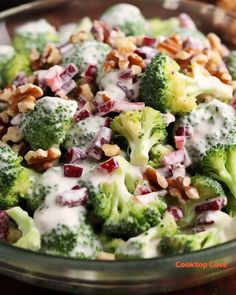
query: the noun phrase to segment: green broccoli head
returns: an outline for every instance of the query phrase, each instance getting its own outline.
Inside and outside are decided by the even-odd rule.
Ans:
[[[236,155],[236,145],[220,145],[220,144],[215,147],[211,148],[205,155],[202,160],[201,165],[201,169],[204,173],[221,182],[224,183],[231,193],[232,195],[229,200],[229,204],[232,202],[235,203],[236,195],[236,185],[235,187],[236,179],[236,171],[235,167]],[[235,208],[229,206],[229,211],[231,215],[235,215]]]
[[[39,232],[34,223],[33,219],[29,216],[27,212],[23,210],[19,207],[14,207],[12,208],[7,210],[6,213],[15,221],[18,226],[19,230],[22,232],[22,236],[18,239],[16,243],[13,244],[14,246],[29,250],[36,251],[40,250],[41,244],[41,236]]]
[[[80,74],[90,65],[94,65],[100,68],[103,64],[105,60],[106,55],[110,52],[111,48],[109,45],[104,43],[93,40],[94,41],[86,41],[82,43],[78,43],[65,57],[63,61],[62,60],[64,67],[68,64],[72,63],[76,65],[78,69]]]
[[[159,256],[159,251],[158,247],[161,238],[167,235],[173,236],[178,232],[178,228],[175,221],[173,216],[170,213],[166,212],[163,217],[162,221],[156,226],[150,229],[138,236],[128,239],[126,242],[119,245],[116,250],[115,253],[117,259],[130,259],[151,258]]]
[[[73,122],[73,123],[69,130],[67,131],[65,139],[63,146],[67,149],[71,147],[77,146],[81,148],[86,148],[97,135],[100,130],[105,124],[105,118],[100,116],[89,116],[89,117],[85,119],[78,122]]]
[[[25,54],[20,53],[16,53],[2,68],[2,74],[4,85],[4,86],[7,85],[11,84],[12,82],[20,72],[24,72],[26,75],[30,75],[32,71],[31,72],[29,57]]]
[[[187,200],[185,204],[181,204],[180,206],[183,210],[183,218],[179,220],[178,225],[182,228],[194,225],[196,220],[196,209],[195,211],[196,206],[210,199],[218,197],[223,197],[225,194],[221,184],[212,178],[205,175],[202,175],[198,174],[192,177],[191,178],[191,186],[197,189],[200,198],[195,200],[191,199]]]
[[[184,113],[189,112],[197,106],[196,101],[196,97],[202,94],[207,94],[222,99],[227,100],[232,99],[232,87],[223,83],[217,78],[212,76],[208,77],[204,76],[200,66],[196,64],[192,64],[193,78],[185,75],[179,72],[180,68],[177,63],[173,60],[165,53],[160,53],[154,57],[148,65],[140,86],[140,99],[145,102],[145,104],[163,112],[169,111],[174,114],[179,113]]]
[[[37,21],[31,22],[29,22],[21,26],[17,27],[15,34],[13,38],[13,45],[16,50],[17,51],[24,54],[28,54],[31,53],[32,49],[36,49],[41,54],[46,44],[50,42],[57,43],[59,40],[58,35],[54,27],[49,24],[46,20],[42,19]]]
[[[154,146],[153,146],[150,151],[149,155],[149,159],[148,164],[154,168],[158,168],[162,166],[161,161],[161,160],[163,157],[163,156],[167,155],[172,152],[174,151],[173,147],[169,145],[158,144]]]
[[[222,242],[222,238],[220,234],[220,230],[216,228],[213,228],[199,233],[193,234],[184,234],[170,235],[163,238],[160,243],[160,249],[162,254],[166,255],[179,254],[196,251],[199,250],[214,246]]]
[[[142,111],[133,111],[125,112],[114,118],[111,125],[113,132],[114,137],[123,137],[127,140],[130,150],[130,159],[132,164],[137,165],[144,165],[148,163],[149,157],[149,153],[152,147],[157,144],[161,143],[165,140],[167,133],[165,128],[167,124],[165,117],[160,112],[149,107],[145,107]]]
[[[64,141],[66,132],[72,124],[72,120],[77,108],[77,102],[72,100],[65,100],[58,97],[45,97],[37,101],[35,108],[30,112],[26,113],[23,117],[20,127],[24,135],[26,140],[30,145],[31,149],[35,150],[40,148],[44,149],[48,149],[54,145],[59,145]]]
[[[233,107],[216,99],[210,101],[205,103],[199,104],[197,108],[193,110],[188,114],[183,115],[177,120],[175,125],[176,135],[178,135],[178,131],[183,127],[187,127],[192,130],[192,136],[185,136],[185,147],[191,159],[192,167],[198,166],[204,154],[212,147],[216,145],[221,143],[226,144],[231,144],[235,143],[236,126],[235,111]]]
[[[112,159],[118,163],[118,168],[110,174],[107,175],[99,172],[95,169],[92,175],[89,176],[90,184],[85,177],[82,184],[88,187],[90,194],[89,202],[93,209],[96,216],[103,220],[103,231],[108,234],[113,234],[122,237],[129,237],[137,235],[160,222],[162,214],[166,208],[166,205],[162,198],[157,196],[150,203],[143,203],[138,201],[133,194],[137,185],[143,182],[143,178],[139,168],[136,167],[127,162],[124,158],[117,156]],[[97,181],[99,178],[99,184]]]
[[[0,48],[0,88],[3,88],[7,83],[5,81],[5,73],[4,69],[8,63],[9,62],[11,61],[15,54],[15,51],[13,47],[11,46],[5,45],[1,45]]]
[[[0,168],[1,166],[0,173],[0,209],[8,208],[14,206],[18,204],[20,198],[26,198],[28,194],[34,180],[35,174],[32,170],[28,169],[21,166],[22,157],[18,156],[16,153],[11,150],[11,148],[6,146],[7,147],[0,147]]]
[[[102,233],[99,237],[99,238],[101,242],[103,251],[110,253],[115,253],[116,249],[120,246],[125,243],[125,241],[119,238],[114,238],[111,236],[105,235],[107,234]]]
[[[109,24],[113,27],[118,27],[128,36],[144,35],[148,33],[149,26],[147,21],[141,13],[140,9],[134,5],[122,3],[121,4],[117,4],[112,6],[103,13],[100,19],[105,22]]]
[[[231,51],[229,55],[227,56],[226,60],[226,64],[229,71],[234,81],[236,78],[236,51]]]
[[[85,209],[81,207],[77,209],[80,210],[78,224],[74,226],[70,226],[65,224],[60,223],[50,230],[42,234],[42,244],[41,251],[48,254],[60,256],[73,257],[83,259],[95,259],[98,252],[101,251],[101,244],[98,238],[93,231],[93,230],[89,223],[87,222],[85,214]]]

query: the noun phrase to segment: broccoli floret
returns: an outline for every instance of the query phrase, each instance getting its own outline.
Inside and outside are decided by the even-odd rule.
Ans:
[[[231,75],[233,80],[235,80],[236,78],[236,51],[231,51],[229,55],[227,56],[226,60],[226,64],[229,71]]]
[[[113,27],[118,27],[128,36],[144,35],[148,33],[149,26],[147,21],[141,13],[140,9],[134,5],[121,3],[122,4],[117,4],[112,6],[105,11],[102,15],[100,19],[105,22],[109,24]]]
[[[78,122],[74,122],[68,131],[67,131],[64,143],[65,148],[67,149],[71,147],[77,146],[81,148],[86,148],[97,135],[100,130],[105,124],[105,122],[106,118],[99,116],[89,116],[89,117],[85,119]]]
[[[180,66],[165,53],[160,53],[153,58],[147,67],[140,86],[140,97],[141,101],[144,101],[147,106],[150,106],[163,112],[171,111],[172,114],[189,112],[197,106],[196,101],[196,97],[202,94],[208,94],[218,98],[227,100],[232,99],[232,87],[223,83],[217,78],[212,76],[208,77],[204,76],[200,66],[194,63],[192,66],[193,74],[193,78],[190,77],[179,72]]]
[[[111,49],[109,45],[104,43],[93,40],[94,41],[87,41],[82,43],[78,43],[65,57],[63,61],[62,60],[64,67],[68,64],[72,63],[76,65],[78,69],[80,74],[90,65],[94,65],[100,68],[103,64],[105,60],[106,55],[110,52]]]
[[[30,54],[32,49],[36,49],[40,54],[42,52],[44,48],[47,43],[51,42],[55,43],[59,41],[58,35],[54,27],[49,24],[46,20],[42,19],[37,21],[31,22],[29,22],[21,26],[17,27],[15,34],[13,38],[13,46],[15,47],[16,51],[20,52],[24,54]]]
[[[212,198],[221,197],[225,195],[224,191],[220,183],[213,179],[213,178],[198,174],[192,177],[191,178],[191,186],[195,187],[197,190],[199,194],[200,198],[195,200],[190,199],[185,202],[187,203],[183,205],[181,204],[180,206],[183,210],[183,218],[179,220],[178,225],[182,228],[194,225],[194,224],[196,220],[196,214],[195,207],[200,204]]]
[[[220,230],[216,228],[212,229],[210,229],[206,231],[194,234],[179,234],[175,235],[167,236],[162,239],[160,243],[160,249],[163,255],[179,254],[195,251],[207,248],[213,246],[214,246],[222,242],[222,238],[220,235]]]
[[[20,127],[24,135],[26,140],[30,145],[31,149],[35,150],[40,148],[44,149],[48,149],[54,145],[59,145],[64,141],[66,132],[70,127],[72,123],[72,119],[76,111],[77,107],[77,102],[72,100],[65,100],[58,97],[45,97],[37,101],[34,110],[27,113],[23,116]]]
[[[79,220],[77,225],[71,226],[64,224],[60,223],[54,228],[42,234],[42,244],[41,251],[48,254],[55,255],[85,259],[95,259],[98,252],[101,251],[101,244],[98,238],[94,233],[92,228],[87,221],[85,216],[86,210],[82,207],[77,209],[79,212],[78,216]]]
[[[228,203],[232,202],[235,203],[236,197],[236,172],[235,168],[236,154],[236,145],[220,145],[220,144],[215,147],[211,148],[205,155],[201,163],[201,169],[204,173],[221,182],[225,184],[228,188],[232,195],[232,200]],[[235,215],[235,211],[229,206],[229,211],[231,215]]]
[[[169,145],[166,145],[158,144],[154,146],[153,146],[150,151],[149,155],[149,159],[148,164],[154,168],[158,168],[162,166],[161,161],[161,160],[163,157],[163,156],[167,155],[172,152],[174,151],[173,147]]]
[[[13,245],[17,247],[23,248],[29,250],[37,251],[40,249],[41,245],[41,236],[39,232],[34,223],[34,220],[30,217],[29,216],[27,212],[23,210],[19,207],[14,207],[12,208],[7,210],[6,212],[16,223],[17,224],[19,229],[22,233],[22,235],[19,240],[15,243]]]
[[[216,145],[221,143],[225,144],[229,144],[236,143],[236,126],[235,111],[233,107],[216,99],[214,99],[206,103],[199,104],[197,108],[193,110],[188,114],[186,114],[179,119],[176,123],[175,129],[177,134],[178,129],[184,127],[189,127],[192,131],[192,136],[185,136],[185,147],[191,159],[192,163],[192,167],[198,166],[200,161],[207,150]]]
[[[88,187],[90,194],[89,202],[93,208],[95,215],[104,221],[103,227],[103,231],[108,234],[114,234],[121,237],[129,237],[137,235],[154,226],[160,222],[162,214],[166,208],[166,204],[161,197],[157,197],[151,202],[147,204],[137,201],[133,195],[135,188],[139,183],[143,183],[143,179],[140,168],[133,166],[120,156],[117,156],[112,159],[117,162],[119,167],[114,171],[111,174],[105,175],[95,169],[92,175],[90,174],[82,179],[83,185]],[[98,178],[100,182],[96,182]]]
[[[0,168],[1,166],[0,173],[0,208],[2,209],[11,207],[17,205],[21,197],[22,198],[26,198],[33,183],[36,173],[29,169],[22,167],[20,163],[23,159],[14,152],[12,151],[10,147],[4,146],[6,147],[0,147]]]
[[[121,245],[116,249],[115,254],[117,259],[134,259],[147,258],[151,258],[159,256],[159,251],[158,247],[161,238],[167,235],[174,235],[178,232],[178,228],[175,221],[173,216],[167,212],[163,215],[163,220],[156,226],[136,237],[131,238]]]
[[[165,128],[166,126],[166,119],[160,112],[149,107],[145,107],[142,111],[133,111],[125,112],[114,118],[111,125],[114,135],[114,137],[124,137],[128,142],[130,150],[130,159],[132,164],[137,165],[144,165],[148,163],[149,157],[149,153],[152,147],[157,144],[163,142],[165,138],[167,133]]]
[[[125,243],[125,241],[121,239],[117,238],[114,238],[110,236],[106,235],[103,232],[99,237],[100,240],[102,244],[102,247],[103,251],[110,253],[115,253],[116,249],[121,245]]]
[[[5,64],[2,69],[4,85],[7,85],[12,83],[12,82],[20,72],[24,72],[26,75],[30,75],[32,71],[31,71],[29,58],[26,54],[16,53],[10,61]]]
[[[168,36],[172,34],[176,29],[179,25],[179,22],[177,18],[173,17],[166,20],[164,20],[157,18],[149,19],[149,22],[148,20],[152,33],[152,35],[156,37],[159,36]]]
[[[1,45],[0,48],[0,88],[2,88],[6,85],[5,78],[5,73],[4,69],[5,67],[8,63],[14,57],[15,53],[14,47],[6,45]]]

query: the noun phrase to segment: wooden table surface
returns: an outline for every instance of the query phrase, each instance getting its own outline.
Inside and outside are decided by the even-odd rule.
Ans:
[[[190,295],[188,294],[195,295],[236,295],[236,274],[231,276],[221,279],[211,283],[196,287],[188,289],[173,292],[169,293],[165,293],[165,295]],[[56,292],[49,290],[40,288],[23,283],[4,276],[0,274],[0,282],[1,290],[7,291],[7,293],[11,295],[20,294],[27,295],[32,294],[49,295],[62,295],[67,293]],[[24,3],[29,1],[25,0],[1,0],[1,6],[0,10],[13,6],[19,3]],[[209,0],[207,1],[203,1],[201,2],[215,3],[217,0]],[[230,0],[235,2],[236,0]]]
[[[216,281],[208,284],[192,288],[177,291],[169,293],[165,293],[165,295],[236,295],[236,274],[229,277],[222,279]],[[49,290],[40,288],[33,286],[8,278],[4,276],[0,276],[0,282],[1,290],[7,291],[8,294],[13,295],[19,294],[22,295],[36,294],[45,295],[62,295],[67,293],[56,292]]]

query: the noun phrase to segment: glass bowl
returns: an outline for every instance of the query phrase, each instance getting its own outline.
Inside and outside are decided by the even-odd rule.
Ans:
[[[124,261],[86,261],[67,258],[55,257],[20,249],[0,243],[0,272],[4,274],[22,281],[57,290],[83,294],[154,294],[179,289],[201,284],[228,275],[236,271],[236,240],[218,246],[188,254],[146,260]],[[121,1],[86,0],[86,2],[81,0],[46,0],[23,5],[0,13],[0,44],[9,43],[11,34],[16,26],[24,22],[44,17],[50,22],[57,26],[70,22],[77,21],[83,16],[98,17],[107,7]],[[212,31],[218,33],[227,44],[233,47],[236,42],[236,16],[225,12],[211,5],[207,5],[189,1],[165,0],[137,0],[135,1],[127,1],[140,7],[146,17],[158,17],[166,18],[177,15],[181,12],[186,12],[195,20],[199,28],[206,33]]]

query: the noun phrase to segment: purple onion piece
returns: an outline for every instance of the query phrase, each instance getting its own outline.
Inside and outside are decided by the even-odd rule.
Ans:
[[[171,214],[172,214],[176,222],[177,221],[178,221],[183,218],[183,210],[179,207],[175,206],[171,206],[166,210]]]
[[[215,211],[220,210],[227,205],[227,198],[224,196],[220,197],[219,197],[211,199],[203,203],[198,205],[195,207],[195,211],[198,213],[200,213],[208,211]]]
[[[70,148],[69,148],[66,154],[66,160],[70,163],[76,163],[87,158],[87,155],[86,154],[81,148],[77,147],[72,147]]]

